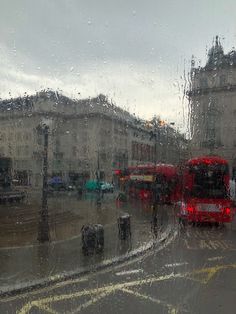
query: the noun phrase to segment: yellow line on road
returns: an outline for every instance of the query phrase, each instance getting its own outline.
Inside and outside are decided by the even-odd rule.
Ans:
[[[98,295],[94,297],[90,300],[82,304],[72,312],[71,313],[71,314],[75,314],[80,312],[82,310],[90,306],[91,305],[92,305],[102,299],[106,297],[111,293],[114,291],[107,292],[106,290],[106,292],[98,294]]]
[[[195,270],[187,275],[186,274],[186,278],[190,278],[189,279],[198,281],[204,284],[207,284],[212,277],[218,272],[225,269],[236,268],[236,264],[230,264],[228,265],[220,265],[212,267],[205,268],[197,270]]]
[[[165,276],[155,277],[154,276],[144,279],[137,280],[113,285],[113,284],[99,288],[89,290],[85,290],[70,294],[66,294],[58,295],[41,299],[32,301],[28,303],[24,306],[22,308],[18,313],[19,314],[24,314],[29,313],[30,309],[34,306],[39,306],[42,304],[51,304],[55,302],[70,300],[70,299],[82,297],[90,295],[91,296],[102,293],[104,293],[107,295],[117,290],[121,290],[124,288],[136,286],[141,286],[145,284],[151,284],[155,282],[158,282],[172,279],[173,278],[180,278],[186,276],[183,274],[176,274],[172,273],[170,274]]]
[[[236,269],[236,263],[234,264],[222,265],[195,270],[191,272],[181,273],[173,273],[163,276],[157,277],[153,276],[143,279],[120,283],[116,284],[112,284],[98,288],[88,290],[84,290],[69,294],[62,294],[44,298],[30,302],[24,305],[18,313],[19,314],[25,314],[29,313],[31,309],[35,306],[39,307],[43,305],[50,304],[50,305],[55,302],[70,300],[70,299],[83,297],[87,296],[91,296],[93,299],[85,303],[86,307],[96,302],[100,299],[110,294],[118,291],[135,287],[140,287],[144,285],[175,279],[180,278],[185,278],[190,280],[194,280],[204,284],[207,284],[212,277],[219,271],[225,269]],[[83,306],[80,306],[77,310],[78,313]]]
[[[178,310],[172,305],[163,301],[141,293],[134,291],[130,289],[123,288],[121,291],[122,291],[129,294],[133,295],[139,298],[153,302],[168,308],[168,312],[171,314],[177,314],[178,312]]]
[[[46,313],[53,314],[58,314],[58,312],[57,312],[49,307],[50,306],[44,305],[37,305],[36,307],[36,305],[34,306],[41,310],[45,311]]]
[[[30,295],[34,295],[45,292],[47,293],[50,291],[66,286],[70,284],[74,284],[84,282],[85,282],[89,279],[86,277],[84,278],[70,279],[70,281],[66,281],[57,283],[52,286],[49,286],[32,291],[30,291]],[[0,301],[3,302],[5,303],[16,299],[21,299],[27,296],[29,296],[29,292],[27,292],[19,295],[17,295],[10,297],[5,298]]]

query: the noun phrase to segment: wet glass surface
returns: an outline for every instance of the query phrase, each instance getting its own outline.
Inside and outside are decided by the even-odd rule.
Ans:
[[[216,3],[212,0],[194,2],[185,0],[179,2],[169,1],[129,2],[58,0],[33,2],[29,0],[1,2],[0,19],[0,282],[0,313],[7,313],[164,313],[233,313],[234,305],[235,260],[236,144],[236,98],[235,4],[232,0]]]

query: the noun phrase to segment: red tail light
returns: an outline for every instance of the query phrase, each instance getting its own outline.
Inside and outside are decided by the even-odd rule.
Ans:
[[[224,208],[224,214],[229,215],[231,214],[231,209],[229,207],[225,207],[227,208]]]
[[[194,211],[194,207],[190,205],[187,206],[187,210],[189,213],[193,213]]]

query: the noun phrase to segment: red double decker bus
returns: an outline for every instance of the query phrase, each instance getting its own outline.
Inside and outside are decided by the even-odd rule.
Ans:
[[[127,187],[126,192],[128,192],[129,196],[137,199],[144,200],[151,200],[152,198],[152,185],[154,181],[154,176],[155,166],[153,165],[138,165],[140,166],[133,167],[129,167],[128,169],[129,175],[129,179],[127,183]]]
[[[136,199],[142,200],[146,200],[151,201],[153,196],[153,186],[158,178],[161,183],[162,187],[162,192],[161,199],[162,203],[171,203],[177,200],[177,188],[178,178],[177,169],[175,166],[168,164],[156,164],[158,165],[150,164],[146,164],[130,167],[124,171],[125,175],[120,177],[121,182],[124,189],[129,196]]]
[[[182,180],[182,199],[180,207],[180,219],[185,221],[194,222],[214,222],[218,223],[231,222],[234,214],[233,204],[229,194],[229,169],[228,162],[222,158],[214,156],[205,156],[191,159],[185,164]]]

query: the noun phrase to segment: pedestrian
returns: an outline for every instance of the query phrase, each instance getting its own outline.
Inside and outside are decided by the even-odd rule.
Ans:
[[[230,191],[230,196],[231,200],[235,201],[236,194],[235,196],[236,193],[235,188],[235,180],[231,179],[230,182],[230,189],[229,193]]]
[[[157,236],[157,232],[158,214],[158,208],[161,203],[161,197],[162,189],[161,178],[162,177],[158,176],[155,181],[153,185],[152,192],[152,223],[151,221],[153,231],[155,236]]]
[[[79,199],[81,199],[83,194],[83,188],[81,184],[80,183],[77,187],[77,191]]]

